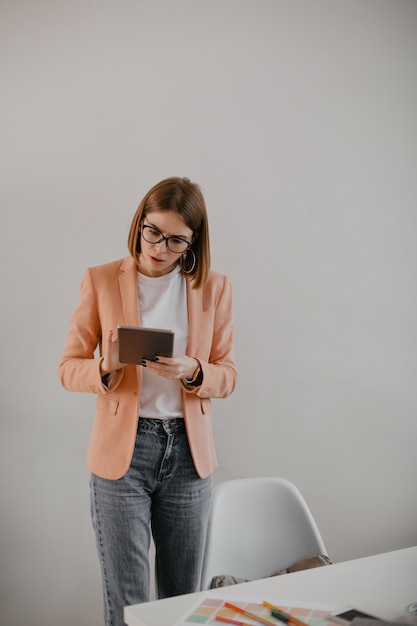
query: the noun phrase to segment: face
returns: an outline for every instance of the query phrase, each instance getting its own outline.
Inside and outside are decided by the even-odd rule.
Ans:
[[[156,277],[164,275],[170,272],[178,262],[181,257],[181,253],[172,252],[168,247],[165,239],[157,243],[151,243],[147,242],[141,232],[141,238],[140,242],[141,250],[139,261],[139,271],[143,274],[150,277]],[[160,231],[164,237],[176,237],[184,240],[190,242],[192,241],[193,232],[187,225],[180,215],[172,211],[160,210],[148,212],[142,223],[146,226],[150,226]],[[145,229],[145,236],[149,237],[150,230]]]

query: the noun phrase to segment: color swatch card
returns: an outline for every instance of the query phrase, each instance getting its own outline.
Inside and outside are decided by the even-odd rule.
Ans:
[[[264,600],[241,598],[218,598],[211,596],[199,601],[190,612],[179,621],[174,626],[189,626],[193,625],[221,626],[221,623],[239,626],[260,626],[260,624],[270,624],[276,626],[285,626],[285,622],[280,620],[273,616],[269,607],[264,605]],[[318,605],[298,603],[292,603],[271,599],[272,603],[290,617],[289,626],[293,626],[294,623],[301,622],[307,626],[335,626],[326,616],[337,608],[333,605]],[[291,618],[295,619],[293,624]]]

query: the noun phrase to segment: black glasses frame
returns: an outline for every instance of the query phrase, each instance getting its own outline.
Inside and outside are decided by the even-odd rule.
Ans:
[[[189,250],[193,242],[180,238],[182,237],[172,236],[168,237],[164,236],[162,232],[157,228],[153,226],[142,224],[141,227],[141,232],[143,237],[147,243],[153,244],[157,244],[165,241],[168,249],[172,252],[179,254],[183,254]],[[160,234],[160,238],[155,241],[149,241],[146,237],[144,232],[146,228],[156,231]],[[173,250],[170,246],[170,240],[174,240],[182,242],[188,246],[180,252]]]

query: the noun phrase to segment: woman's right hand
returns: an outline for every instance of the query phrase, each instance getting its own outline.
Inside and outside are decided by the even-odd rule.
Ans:
[[[103,343],[103,358],[100,369],[103,376],[107,374],[120,369],[126,365],[119,362],[119,345],[117,333],[113,333],[113,330],[110,330],[107,337]]]

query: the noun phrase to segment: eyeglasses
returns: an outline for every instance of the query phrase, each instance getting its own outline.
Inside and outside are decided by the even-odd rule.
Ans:
[[[141,229],[142,235],[145,241],[152,244],[156,244],[165,241],[167,246],[170,251],[176,253],[180,254],[186,252],[190,247],[193,243],[178,237],[173,236],[169,237],[165,237],[160,230],[152,226],[149,226],[145,224],[142,224]]]

